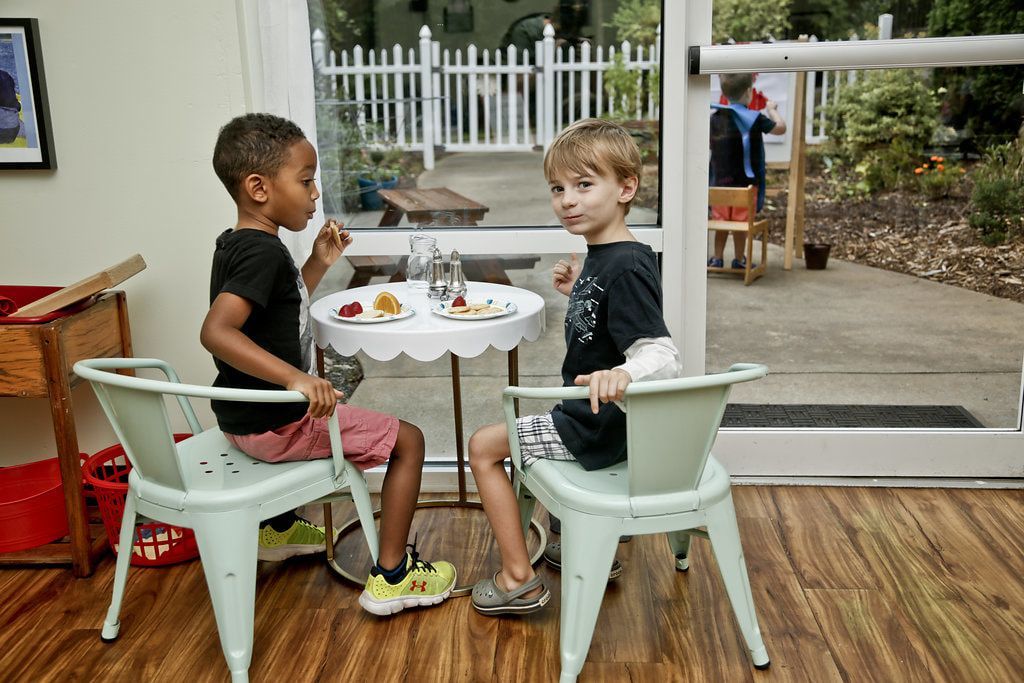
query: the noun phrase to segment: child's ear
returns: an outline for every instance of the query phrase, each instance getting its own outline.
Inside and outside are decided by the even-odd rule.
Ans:
[[[639,182],[637,177],[633,176],[623,179],[620,183],[620,194],[618,199],[619,203],[628,203],[633,199],[638,189]]]
[[[266,180],[261,174],[250,174],[243,179],[242,184],[242,191],[253,201],[257,203],[265,203],[269,198]]]

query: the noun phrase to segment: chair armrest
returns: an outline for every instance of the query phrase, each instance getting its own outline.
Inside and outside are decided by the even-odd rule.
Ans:
[[[81,360],[74,365],[74,372],[85,380],[175,396],[194,434],[199,433],[202,429],[188,401],[188,397],[220,400],[277,403],[308,403],[308,398],[298,391],[278,390],[252,390],[194,385],[181,383],[173,368],[163,360],[148,358],[97,358]],[[343,456],[340,428],[337,419],[329,420],[329,429],[336,482],[347,473],[347,463]],[[121,375],[111,372],[121,369],[156,369],[162,371],[168,381]]]
[[[503,406],[506,419],[506,424],[512,461],[524,482],[527,478],[523,471],[521,453],[516,426],[515,399],[551,399],[558,400],[589,399],[589,387],[530,387],[508,386],[503,391]]]

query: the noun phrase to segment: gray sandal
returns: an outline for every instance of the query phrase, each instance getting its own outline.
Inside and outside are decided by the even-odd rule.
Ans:
[[[560,542],[552,542],[547,545],[543,553],[543,559],[548,565],[557,570],[561,571],[562,565],[561,559],[562,555]],[[623,571],[623,567],[617,558],[614,559],[609,573],[608,580],[611,581],[620,577]]]
[[[542,609],[550,599],[551,595],[550,590],[545,587],[539,575],[511,591],[507,592],[501,589],[497,583],[498,571],[492,578],[482,580],[476,583],[472,592],[472,599],[473,607],[480,613],[493,616],[507,614],[526,614]],[[534,597],[526,598],[519,597],[533,590],[538,587],[542,588],[542,592]]]

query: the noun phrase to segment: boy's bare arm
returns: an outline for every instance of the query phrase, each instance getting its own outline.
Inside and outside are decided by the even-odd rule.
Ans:
[[[301,392],[310,400],[309,413],[313,418],[332,414],[337,401],[342,395],[326,380],[308,375],[260,347],[240,330],[251,313],[253,305],[243,297],[223,291],[214,300],[201,328],[200,341],[210,353],[244,373],[283,387]]]
[[[777,103],[772,100],[768,100],[764,110],[766,114],[775,124],[774,128],[768,133],[777,135],[781,135],[785,133],[787,129],[787,124],[777,110]]]

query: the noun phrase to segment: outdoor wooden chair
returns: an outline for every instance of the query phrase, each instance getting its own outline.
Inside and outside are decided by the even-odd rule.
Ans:
[[[739,221],[708,219],[708,232],[725,231],[746,233],[745,268],[719,267],[708,266],[707,272],[719,273],[742,274],[744,278],[744,285],[748,285],[766,272],[767,263],[768,223],[767,219],[756,219],[757,188],[752,185],[745,188],[709,187],[709,205],[714,206],[738,207],[747,209],[747,221]],[[761,257],[756,267],[752,267],[753,259],[753,239],[758,236],[761,241]]]

